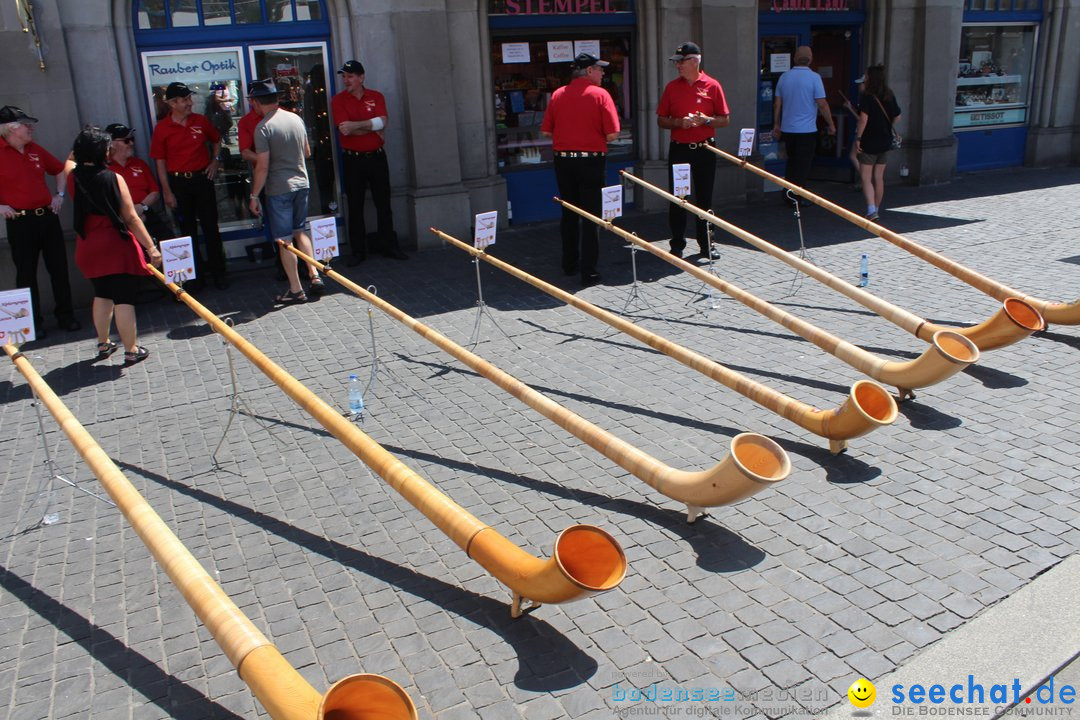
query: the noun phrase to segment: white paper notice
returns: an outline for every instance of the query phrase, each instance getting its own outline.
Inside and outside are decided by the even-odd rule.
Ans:
[[[602,188],[602,218],[605,220],[610,220],[623,215],[623,189],[622,185],[614,185]]]
[[[160,245],[163,259],[163,271],[168,281],[178,283],[193,280],[196,276],[193,254],[192,239],[189,235],[178,238],[162,241]]]
[[[474,247],[481,250],[495,243],[497,229],[498,211],[491,211],[475,215]]]
[[[747,158],[752,154],[756,131],[752,128],[744,128],[740,130],[740,137],[738,151],[738,157]]]
[[[689,163],[681,163],[672,165],[673,194],[679,197],[685,197],[691,195],[691,167]]]
[[[600,42],[597,38],[596,40],[584,40],[574,41],[574,52],[575,56],[582,53],[588,53],[600,59]]]
[[[326,217],[309,218],[310,235],[313,247],[314,258],[324,263],[339,255],[336,217],[330,216]]]
[[[770,73],[780,73],[785,72],[791,68],[791,55],[787,53],[778,53],[774,54],[770,54]]]
[[[30,288],[19,288],[12,290],[0,292],[0,344],[10,343],[16,345],[36,339],[36,333],[32,310]]]
[[[514,43],[502,43],[502,61],[504,64],[517,63],[530,63],[530,51],[528,42],[516,42]]]
[[[572,41],[547,41],[548,62],[552,63],[561,62],[568,62],[574,60],[574,47]]]

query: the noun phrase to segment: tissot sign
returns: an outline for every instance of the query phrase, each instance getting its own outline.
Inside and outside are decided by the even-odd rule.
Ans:
[[[489,15],[545,15],[568,14],[610,14],[630,12],[631,0],[489,0]]]

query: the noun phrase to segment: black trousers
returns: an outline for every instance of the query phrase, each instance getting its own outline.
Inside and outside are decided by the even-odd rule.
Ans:
[[[787,158],[785,177],[788,181],[804,188],[809,180],[817,145],[817,132],[810,133],[783,133]]]
[[[560,198],[598,217],[602,214],[602,191],[605,173],[605,156],[568,158],[555,155],[554,166]],[[579,269],[583,277],[596,271],[598,255],[598,227],[590,221],[563,207],[560,225],[562,244],[562,265],[564,270],[569,273]]]
[[[31,210],[25,215],[6,220],[7,232],[16,271],[16,287],[28,287],[31,293],[34,319],[36,328],[43,329],[43,315],[37,281],[37,269],[39,256],[43,256],[50,278],[55,306],[54,311],[56,318],[61,321],[73,318],[72,296],[68,274],[68,263],[62,228],[58,216],[46,207],[43,215],[35,215]]]
[[[215,278],[224,278],[226,271],[224,250],[218,224],[218,215],[216,194],[213,181],[208,178],[200,171],[188,178],[170,173],[168,180],[172,191],[177,201],[176,210],[181,233],[192,237],[193,246],[195,250],[196,272],[198,278],[205,279],[207,270]],[[206,260],[198,242],[197,226],[201,227],[206,248]]]
[[[347,196],[349,241],[353,257],[362,259],[367,257],[367,234],[364,216],[365,193],[370,189],[376,212],[377,233],[381,252],[399,250],[393,226],[391,203],[391,190],[387,157],[382,149],[370,153],[355,154],[349,151],[344,152],[344,183]]]
[[[692,204],[702,209],[711,211],[714,188],[717,159],[713,153],[704,147],[691,148],[688,144],[682,144],[671,142],[669,146],[669,188],[674,184],[671,169],[674,164],[689,163],[691,167],[691,195],[686,199]],[[687,211],[672,202],[669,207],[669,226],[671,234],[671,250],[681,252],[686,246],[685,232]],[[695,234],[699,247],[704,255],[708,249],[708,230],[706,221],[695,216]]]

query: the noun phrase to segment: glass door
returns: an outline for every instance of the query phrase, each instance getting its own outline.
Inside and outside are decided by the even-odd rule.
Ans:
[[[320,42],[250,46],[249,51],[252,77],[272,80],[278,87],[281,107],[299,115],[307,126],[312,155],[307,162],[310,186],[309,201],[311,215],[336,215],[338,199],[336,181],[334,144],[329,112],[329,89],[327,79],[327,44]]]

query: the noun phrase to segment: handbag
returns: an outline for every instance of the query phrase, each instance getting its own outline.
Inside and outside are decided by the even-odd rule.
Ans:
[[[890,148],[892,150],[898,150],[902,148],[902,137],[893,126],[891,121],[880,100],[875,95],[874,98],[886,119],[889,125],[892,138]]]

